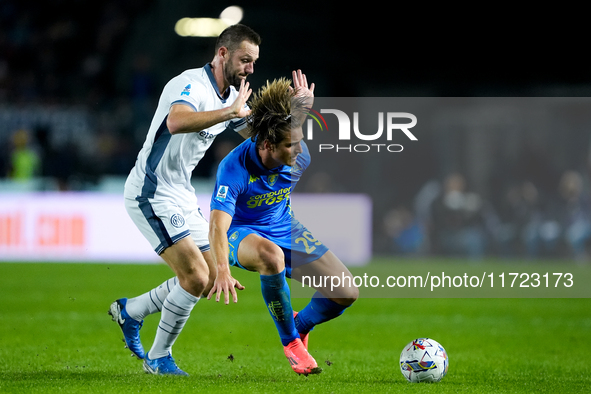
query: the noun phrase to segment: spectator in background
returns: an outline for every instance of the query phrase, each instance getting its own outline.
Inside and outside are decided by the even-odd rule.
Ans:
[[[591,238],[591,225],[589,195],[584,192],[583,180],[581,174],[576,171],[569,170],[564,172],[560,180],[559,191],[563,203],[562,207],[562,216],[561,220],[564,231],[564,237],[570,254],[577,260],[586,260],[588,256],[586,248],[588,242]]]
[[[35,132],[35,136],[41,150],[41,156],[42,160],[40,176],[55,180],[58,191],[65,191],[70,190],[70,183],[71,177],[75,174],[81,163],[79,156],[79,148],[71,141],[61,146],[55,147],[50,141],[50,130],[46,127],[38,127]]]
[[[495,233],[495,238],[498,244],[500,255],[506,257],[512,257],[516,255],[524,254],[529,258],[537,257],[540,249],[540,244],[544,241],[541,237],[541,230],[543,222],[543,215],[539,193],[537,187],[530,181],[525,181],[509,188],[505,194],[504,199],[500,204],[498,211],[499,217],[499,224]]]
[[[454,172],[445,179],[442,193],[434,200],[431,212],[431,228],[432,252],[450,256],[464,256],[474,259],[480,259],[484,255],[487,244],[484,201],[478,194],[466,191],[466,182],[464,176]]]
[[[400,206],[387,212],[384,218],[384,228],[387,236],[391,243],[391,248],[394,253],[401,254],[417,254],[424,250],[425,240],[424,227],[410,209],[404,206]]]
[[[19,181],[25,181],[30,180],[39,175],[40,171],[41,162],[39,154],[32,146],[30,133],[24,129],[19,129],[12,136],[13,149],[10,156],[10,164],[9,177],[14,180]]]

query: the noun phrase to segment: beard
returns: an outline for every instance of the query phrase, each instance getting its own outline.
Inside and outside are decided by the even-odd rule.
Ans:
[[[240,78],[238,73],[235,70],[230,64],[227,64],[224,70],[224,76],[231,86],[233,86],[238,90],[239,90],[241,83],[242,79]]]

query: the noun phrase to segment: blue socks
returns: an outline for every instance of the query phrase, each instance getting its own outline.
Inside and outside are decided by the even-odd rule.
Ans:
[[[285,346],[300,336],[296,330],[293,315],[293,310],[291,306],[290,289],[285,276],[285,268],[281,273],[270,275],[260,275],[262,295],[265,302],[278,330],[283,346]]]
[[[270,275],[260,275],[262,295],[264,300],[277,328],[283,346],[285,346],[297,338],[299,338],[299,333],[305,334],[312,330],[315,325],[331,320],[341,315],[348,306],[342,306],[316,292],[307,306],[299,312],[294,321],[290,295],[290,289],[285,276],[285,269],[281,273]]]
[[[297,331],[303,334],[307,333],[313,329],[315,325],[328,321],[341,315],[348,306],[343,306],[323,296],[318,292],[316,292],[309,303],[304,309],[300,311],[295,319],[295,323]]]

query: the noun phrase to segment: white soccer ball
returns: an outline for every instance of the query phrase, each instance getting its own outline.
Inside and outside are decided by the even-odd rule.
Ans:
[[[428,338],[419,338],[410,342],[402,351],[400,357],[400,368],[402,373],[407,380],[412,383],[427,382],[438,382],[446,375],[449,364],[449,360],[445,349],[435,340]]]

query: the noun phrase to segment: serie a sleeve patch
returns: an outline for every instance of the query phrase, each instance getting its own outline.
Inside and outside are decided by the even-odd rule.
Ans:
[[[226,200],[228,191],[228,186],[222,185],[220,185],[217,192],[215,199],[218,201],[223,202]]]

